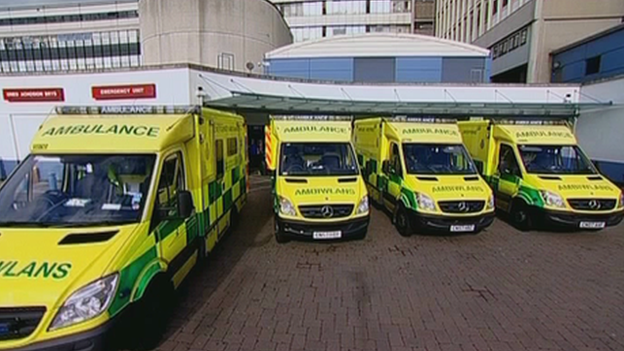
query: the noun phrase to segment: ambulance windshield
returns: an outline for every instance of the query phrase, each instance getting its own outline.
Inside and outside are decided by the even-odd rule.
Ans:
[[[407,143],[403,145],[403,151],[408,174],[425,174],[448,175],[471,175],[477,173],[475,166],[464,146],[460,144],[419,144]]]
[[[350,143],[315,143],[303,142],[301,143],[287,143],[283,144],[281,150],[280,175],[291,176],[324,176],[355,175],[359,174],[357,163]]]
[[[0,226],[20,226],[63,227],[109,225],[117,225],[138,222],[141,218],[150,186],[156,156],[151,155],[30,155],[19,167],[0,190]]]
[[[538,174],[596,174],[596,171],[590,162],[581,151],[579,147],[574,145],[520,145],[519,149],[521,157],[527,172]]]

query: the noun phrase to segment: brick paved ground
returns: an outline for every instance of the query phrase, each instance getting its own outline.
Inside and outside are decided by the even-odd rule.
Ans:
[[[256,187],[243,214],[244,222],[203,267],[193,273],[181,294],[178,309],[160,350],[494,350],[624,350],[624,227],[596,233],[558,234],[537,233],[525,234],[517,232],[499,220],[488,231],[476,236],[428,236],[400,237],[382,212],[373,211],[371,231],[364,241],[329,244],[295,242],[279,246],[273,239],[269,191]]]

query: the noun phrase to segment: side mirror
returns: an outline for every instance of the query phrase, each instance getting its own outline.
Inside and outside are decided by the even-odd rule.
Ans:
[[[179,191],[177,196],[178,204],[178,213],[181,218],[187,218],[191,216],[194,210],[194,206],[192,196],[189,191]]]

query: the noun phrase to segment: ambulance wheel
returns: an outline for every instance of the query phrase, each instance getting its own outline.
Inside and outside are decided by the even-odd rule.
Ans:
[[[275,238],[277,243],[282,244],[287,243],[290,241],[288,237],[286,237],[280,224],[278,219],[274,219],[275,227]]]
[[[151,350],[157,347],[166,329],[168,321],[173,311],[175,296],[175,292],[172,283],[164,274],[155,278],[146,291],[142,298],[139,300],[140,306],[137,316],[137,331],[136,340],[138,350]]]
[[[230,213],[230,226],[229,231],[230,233],[234,231],[237,227],[239,223],[239,214],[236,205],[234,205],[231,210]]]
[[[516,200],[513,204],[510,214],[511,220],[514,226],[519,230],[526,232],[532,229],[533,225],[529,210],[529,206],[525,202],[521,200]]]
[[[398,209],[394,219],[395,225],[400,235],[407,237],[411,236],[412,232],[412,227],[407,210],[404,206],[400,205],[399,209]]]

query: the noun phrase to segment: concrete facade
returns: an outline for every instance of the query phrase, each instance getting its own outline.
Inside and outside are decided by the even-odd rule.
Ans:
[[[76,1],[43,0],[39,1],[18,2],[9,7],[0,6],[0,73],[48,72],[53,71],[79,71],[111,68],[136,67],[141,65],[141,54],[139,40],[139,25],[138,4],[136,0],[101,1],[103,0]]]
[[[139,5],[139,12],[141,19],[141,41],[145,64],[196,63],[229,70],[249,71],[247,64],[252,63],[255,70],[262,70],[258,66],[266,52],[291,43],[292,37],[287,25],[276,7],[264,0],[140,0]]]
[[[434,29],[434,16],[435,0],[346,0],[336,1],[314,0],[269,0],[277,5],[280,9],[292,30],[295,42],[312,40],[339,35],[355,35],[365,33],[411,33],[429,35],[433,35]]]
[[[551,68],[550,53],[581,39],[620,24],[624,13],[624,0],[600,0],[599,2],[580,0],[478,0],[474,3],[467,0],[456,1],[440,0],[437,6],[438,30],[436,36],[469,42],[492,50],[493,60],[492,66],[493,82],[512,82],[545,83],[550,81]]]

